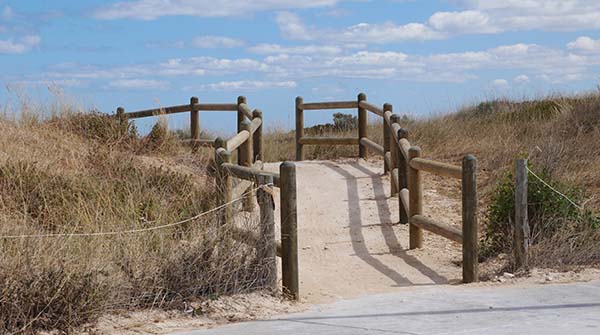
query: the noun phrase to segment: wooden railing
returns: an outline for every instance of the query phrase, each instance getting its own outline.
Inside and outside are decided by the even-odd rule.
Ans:
[[[367,158],[367,149],[384,158],[384,172],[390,174],[391,194],[398,195],[400,224],[409,224],[409,248],[414,249],[423,247],[423,229],[462,244],[463,253],[463,282],[468,283],[478,281],[477,201],[476,178],[476,158],[470,154],[463,158],[462,167],[421,158],[421,148],[411,145],[408,139],[408,131],[400,126],[400,116],[393,113],[393,105],[386,103],[381,107],[368,102],[365,93],[360,93],[356,101],[318,102],[304,103],[302,97],[296,97],[296,160],[304,160],[303,145],[359,145],[359,158]],[[423,203],[422,172],[427,172],[443,176],[462,180],[462,230],[442,224],[423,215]],[[358,138],[322,138],[304,136],[304,111],[318,109],[347,109],[356,107],[358,114]],[[383,118],[383,146],[368,138],[367,111]]]
[[[263,171],[263,114],[259,109],[252,110],[248,105],[245,97],[239,96],[236,104],[200,104],[197,97],[192,97],[189,104],[126,113],[122,106],[117,109],[117,117],[124,122],[130,119],[177,113],[190,112],[191,143],[213,144],[215,151],[215,185],[217,185],[217,206],[222,207],[219,217],[220,223],[231,232],[234,239],[255,246],[262,243],[259,258],[268,265],[267,285],[273,288],[277,287],[277,263],[275,257],[282,257],[282,279],[284,293],[295,299],[299,298],[297,223],[296,167],[293,162],[283,162],[279,168],[279,173]],[[199,111],[237,111],[237,133],[227,140],[221,138],[200,140]],[[254,195],[252,191],[255,190],[260,214],[260,232],[248,231],[235,226],[234,199],[243,199],[242,210],[250,212],[254,210]],[[281,242],[277,242],[275,238],[273,187],[280,187]],[[237,163],[232,163],[232,154],[237,151]]]

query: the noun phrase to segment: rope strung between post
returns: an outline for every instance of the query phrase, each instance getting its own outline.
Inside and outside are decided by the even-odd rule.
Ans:
[[[532,175],[546,186],[557,194],[561,196],[565,199],[571,204],[575,207],[580,210],[584,209],[583,205],[580,205],[576,203],[564,194],[557,190],[537,175],[530,169],[526,166],[527,171],[532,174]]]
[[[159,226],[121,231],[98,232],[88,233],[54,233],[48,234],[12,235],[0,236],[0,240],[5,239],[39,238],[68,237],[83,237],[106,236],[140,233],[164,229],[178,226],[197,219],[231,205],[243,199],[254,192],[260,189],[269,189],[267,188],[274,185],[271,183],[269,184],[261,185],[224,204],[189,218],[176,222]]]

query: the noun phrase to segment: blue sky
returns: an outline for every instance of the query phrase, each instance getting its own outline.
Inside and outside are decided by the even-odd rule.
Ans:
[[[47,98],[49,85],[87,107],[111,113],[118,105],[133,110],[186,103],[192,95],[205,102],[234,102],[238,95],[246,95],[252,108],[262,108],[270,126],[289,127],[293,125],[294,96],[301,95],[308,101],[355,99],[357,92],[364,91],[373,103],[394,103],[395,111],[418,116],[445,112],[481,100],[503,96],[522,98],[560,92],[569,93],[595,90],[600,78],[600,1],[568,0],[448,0],[444,1],[376,0],[258,0],[254,1],[212,0],[37,1],[29,0],[0,0],[0,80],[6,88],[0,92],[0,105],[11,104],[23,93],[40,102]],[[206,113],[201,116],[202,126],[218,131],[229,131],[235,117],[226,114]],[[309,112],[307,123],[329,121],[330,112]],[[174,117],[173,126],[185,126],[186,117]]]

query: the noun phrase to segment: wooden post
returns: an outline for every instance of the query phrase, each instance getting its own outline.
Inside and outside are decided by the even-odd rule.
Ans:
[[[277,247],[275,237],[274,207],[273,190],[273,176],[269,175],[257,175],[257,182],[260,187],[257,191],[257,198],[260,210],[260,230],[261,242],[259,246],[259,258],[264,266],[265,276],[265,287],[275,291],[277,287]]]
[[[117,117],[120,123],[123,124],[126,119],[125,116],[125,109],[122,107],[118,107],[117,110]]]
[[[408,188],[408,163],[398,144],[397,149],[398,155],[397,165],[398,163],[398,177],[399,187],[398,192],[405,188]],[[408,224],[409,221],[408,216],[409,213],[406,211],[399,197],[399,201],[400,209],[399,214],[400,224]],[[408,131],[403,128],[399,129],[397,134],[399,139],[408,139]]]
[[[359,106],[358,109],[358,129],[359,151],[359,157],[365,159],[367,158],[367,147],[360,143],[360,139],[368,136],[367,129],[368,124],[367,119],[367,111]],[[365,93],[360,93],[357,98],[359,103],[366,100],[367,98]]]
[[[478,253],[477,200],[477,193],[476,178],[477,166],[476,158],[472,155],[468,155],[463,158],[462,167],[462,207],[463,257],[463,283],[477,282],[479,280],[478,273]]]
[[[237,101],[238,108],[237,113],[237,132],[238,134],[241,130],[241,126],[242,122],[245,120],[245,116],[239,105],[243,103],[246,104],[247,100],[245,96],[238,96]],[[242,163],[242,159],[241,157],[243,153],[242,152],[243,149],[240,148],[238,151],[238,165],[243,165]]]
[[[422,186],[421,173],[419,170],[412,168],[409,164],[408,175],[409,197],[409,217],[422,214]],[[421,248],[423,244],[423,234],[422,229],[412,224],[409,218],[409,249]],[[414,158],[417,158],[421,156],[421,148],[414,146],[409,149],[409,162]]]
[[[383,137],[384,155],[389,152],[390,152],[390,136],[391,138],[390,129],[391,125],[388,125],[384,116],[383,122]],[[393,107],[390,103],[386,103],[383,105],[383,109],[384,115],[388,111],[392,112],[393,111]],[[384,160],[384,174],[385,174],[392,171],[388,165],[385,159]]]
[[[396,143],[394,136],[390,136],[389,140],[391,161],[390,172],[399,167],[399,153],[400,155],[398,143]],[[391,182],[391,194],[392,196],[396,195],[399,191],[396,186],[397,185],[393,182],[393,178],[390,178]],[[396,114],[391,114],[390,121],[392,124],[399,123],[400,117]],[[400,179],[400,171],[398,171],[398,175]]]
[[[280,166],[280,185],[281,229],[282,259],[282,282],[284,293],[289,295],[292,299],[299,300],[299,280],[297,228],[297,201],[296,178],[296,168],[294,163],[285,161]]]
[[[295,106],[296,110],[295,114],[296,122],[296,161],[300,161],[304,160],[303,150],[303,146],[300,141],[304,135],[304,122],[302,105],[303,103],[303,97],[297,96],[295,102]]]
[[[257,118],[261,120],[261,125],[256,131],[253,136],[253,152],[254,158],[253,162],[258,160],[263,161],[263,121],[264,123],[262,111],[256,108],[253,112],[253,119]]]
[[[238,155],[239,165],[248,167],[252,167],[253,153],[253,145],[252,141],[253,137],[251,135],[247,140],[242,143],[238,149]],[[252,212],[254,207],[254,194],[248,194],[243,201],[244,206],[243,207],[245,211]],[[240,123],[240,131],[246,131],[251,132],[251,124],[249,120],[245,119]]]
[[[231,153],[227,151],[222,151],[218,150],[226,148],[226,142],[221,138],[217,138],[214,143],[215,149],[215,168],[216,172],[215,177],[215,185],[217,185],[217,194],[218,198],[217,202],[218,206],[228,203],[232,201],[232,179],[227,171],[222,168],[221,164],[231,162]],[[224,208],[219,212],[221,213],[219,219],[221,225],[228,225],[233,223],[233,208],[231,205]]]
[[[196,140],[200,139],[200,134],[199,115],[199,111],[197,110],[197,106],[200,100],[196,97],[191,97],[190,100],[190,124],[191,138],[192,140]]]
[[[514,241],[513,246],[514,259],[516,268],[523,268],[528,269],[528,251],[530,243],[530,229],[528,221],[528,182],[527,159],[517,159],[515,166],[515,196]]]

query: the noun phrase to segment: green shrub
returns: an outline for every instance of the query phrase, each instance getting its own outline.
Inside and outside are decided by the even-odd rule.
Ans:
[[[529,173],[528,182],[528,216],[531,233],[531,243],[534,244],[545,238],[549,238],[555,235],[558,231],[569,223],[581,226],[597,220],[592,213],[583,213],[566,199],[551,189]],[[509,172],[498,183],[492,195],[488,209],[488,220],[481,246],[481,254],[485,257],[493,256],[503,252],[509,253],[512,248],[514,208],[515,199],[513,173]],[[557,182],[545,171],[541,171],[538,176],[559,191],[577,203],[581,203],[584,193],[579,187]],[[532,169],[531,163],[528,168]]]

